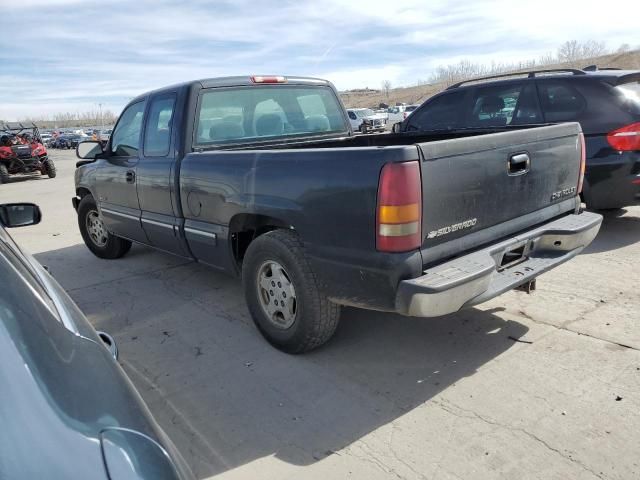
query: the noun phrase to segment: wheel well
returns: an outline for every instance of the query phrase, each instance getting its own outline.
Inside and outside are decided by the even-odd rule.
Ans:
[[[276,229],[294,229],[291,225],[279,219],[265,215],[249,214],[240,214],[233,217],[229,226],[229,237],[232,243],[232,249],[234,257],[237,263],[240,264],[249,245],[254,239],[263,234]]]
[[[88,195],[91,195],[91,191],[86,188],[80,187],[76,189],[76,193],[79,198],[81,199]]]

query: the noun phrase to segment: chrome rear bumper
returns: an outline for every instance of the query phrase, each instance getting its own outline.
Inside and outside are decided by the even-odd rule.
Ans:
[[[425,270],[422,277],[401,281],[396,296],[396,309],[399,313],[410,316],[431,317],[445,315],[486,301],[507,291],[528,283],[541,274],[573,258],[592,242],[599,230],[603,216],[589,212],[584,212],[579,214],[571,214],[478,251],[463,256]]]

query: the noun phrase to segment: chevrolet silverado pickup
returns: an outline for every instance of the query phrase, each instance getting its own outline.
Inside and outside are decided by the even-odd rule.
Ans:
[[[602,216],[581,210],[579,198],[584,174],[584,139],[577,122],[472,136],[463,132],[354,135],[345,109],[332,83],[320,79],[274,76],[247,76],[192,81],[146,93],[132,100],[122,113],[105,148],[93,141],[79,144],[73,203],[78,215],[79,229],[88,248],[98,257],[112,259],[124,256],[134,241],[205,264],[241,278],[248,307],[257,328],[272,345],[291,354],[308,351],[325,343],[336,330],[342,305],[423,317],[442,316],[483,302],[509,290],[532,285],[537,276],[574,257],[592,241],[600,227]]]

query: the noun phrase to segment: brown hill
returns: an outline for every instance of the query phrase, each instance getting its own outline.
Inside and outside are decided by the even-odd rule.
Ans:
[[[416,104],[421,103],[433,95],[448,87],[447,83],[441,83],[418,85],[409,87],[390,89],[388,98],[382,90],[363,89],[340,92],[342,99],[346,106],[354,108],[359,107],[377,108],[380,103],[391,105],[398,103]],[[578,62],[560,63],[541,65],[536,68],[580,68],[593,64],[603,67],[613,67],[625,69],[640,69],[640,50],[635,50],[622,53],[614,53],[592,58],[583,59]]]

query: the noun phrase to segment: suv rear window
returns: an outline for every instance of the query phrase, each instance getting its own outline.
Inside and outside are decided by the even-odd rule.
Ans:
[[[203,145],[272,140],[300,136],[317,136],[343,132],[347,130],[340,103],[331,89],[326,87],[278,85],[279,86],[256,86],[229,88],[215,88],[204,92],[201,97],[197,116],[196,137],[196,144]]]

